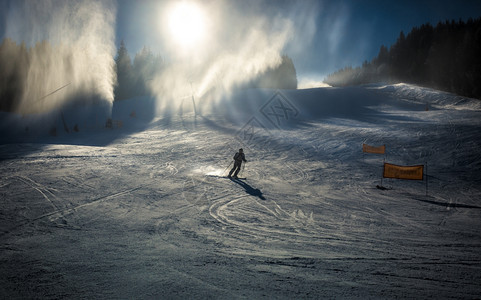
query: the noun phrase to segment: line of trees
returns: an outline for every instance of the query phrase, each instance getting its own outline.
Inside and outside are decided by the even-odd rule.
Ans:
[[[378,54],[371,62],[365,61],[361,67],[352,68],[350,65],[327,76],[324,82],[332,86],[339,86],[354,85],[378,82],[403,82],[417,84],[451,92],[468,97],[481,98],[481,18],[471,19],[465,22],[461,20],[457,22],[453,21],[440,22],[434,27],[428,23],[414,28],[406,36],[402,31],[395,44],[388,48],[382,45]]]
[[[22,99],[24,89],[23,84],[28,74],[28,67],[32,52],[28,50],[24,43],[18,44],[10,38],[5,38],[0,45],[0,111],[14,111],[16,107]]]
[[[297,89],[298,84],[296,70],[293,62],[291,58],[283,54],[281,64],[275,68],[270,68],[252,80],[248,85],[249,86],[255,88],[287,89]]]
[[[155,74],[162,71],[164,64],[163,58],[159,55],[155,55],[148,47],[144,47],[137,53],[132,61],[124,42],[123,40],[119,47],[115,61],[116,65],[117,83],[114,89],[114,94],[115,100],[121,100],[139,96],[149,95],[148,82],[154,78]]]
[[[51,46],[49,42],[43,41],[29,48],[23,43],[18,44],[10,38],[5,38],[0,44],[0,111],[6,111],[11,112],[15,111],[24,95],[28,74],[29,67],[33,55],[41,56],[45,47],[54,52],[56,48]],[[141,96],[150,95],[149,81],[165,68],[165,62],[161,56],[153,53],[147,46],[137,52],[132,60],[123,40],[118,49],[115,59],[116,83],[114,87],[114,100],[121,100]],[[251,87],[293,89],[297,89],[297,79],[296,70],[293,61],[288,56],[284,55],[281,64],[277,67],[266,71],[243,86]],[[68,72],[68,68],[63,71]]]
[[[148,82],[153,79],[156,73],[161,72],[165,66],[163,59],[160,55],[154,55],[149,48],[145,47],[137,53],[132,61],[124,42],[122,41],[120,45],[115,59],[117,76],[117,84],[114,90],[115,100],[119,100],[128,99],[133,97],[149,95]],[[281,64],[275,68],[269,68],[263,73],[252,79],[242,86],[249,88],[297,89],[298,84],[296,70],[292,59],[286,55],[283,54]]]

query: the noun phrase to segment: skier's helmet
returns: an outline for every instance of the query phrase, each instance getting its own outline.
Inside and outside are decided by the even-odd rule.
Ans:
[[[241,148],[240,147],[239,152],[243,152],[243,149]]]

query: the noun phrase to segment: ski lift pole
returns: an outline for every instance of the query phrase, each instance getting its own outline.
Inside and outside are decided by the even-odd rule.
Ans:
[[[194,112],[194,116],[197,116],[196,106],[195,102],[194,93],[192,85],[192,80],[190,83],[191,89],[193,106]]]

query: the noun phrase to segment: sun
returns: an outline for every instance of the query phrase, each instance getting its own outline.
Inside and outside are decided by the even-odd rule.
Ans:
[[[173,40],[182,46],[193,46],[202,41],[206,33],[206,21],[204,13],[200,7],[196,3],[184,1],[174,4],[168,15],[168,28]]]

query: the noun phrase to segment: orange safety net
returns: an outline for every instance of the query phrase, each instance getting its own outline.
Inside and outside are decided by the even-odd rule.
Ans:
[[[375,146],[371,146],[366,144],[363,144],[363,152],[369,153],[380,154],[385,154],[386,145],[376,147]]]
[[[386,178],[407,179],[412,180],[423,180],[423,173],[424,167],[423,165],[409,166],[400,166],[388,163],[384,163],[384,168],[383,177]]]

